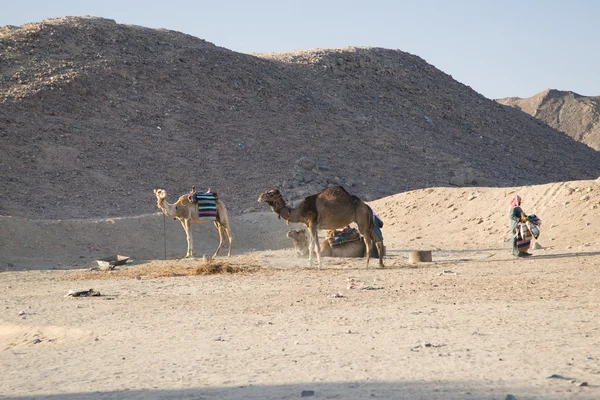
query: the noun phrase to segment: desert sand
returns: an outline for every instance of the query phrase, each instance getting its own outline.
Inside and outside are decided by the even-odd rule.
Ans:
[[[379,268],[373,259],[367,269],[365,259],[326,259],[322,270],[297,257],[284,233],[291,228],[269,211],[231,216],[236,238],[231,259],[220,257],[208,263],[240,268],[241,272],[189,276],[179,272],[207,266],[202,256],[215,250],[218,238],[214,227],[196,226],[194,231],[197,259],[177,259],[185,254],[185,239],[178,223],[159,214],[98,220],[35,221],[11,217],[0,218],[0,302],[0,398],[37,399],[339,399],[393,398],[403,399],[600,399],[600,179],[511,188],[433,188],[398,194],[368,203],[384,221],[385,268]],[[542,218],[541,235],[531,258],[515,259],[504,242],[508,237],[508,202],[515,193],[522,195],[524,210]],[[131,262],[112,271],[89,269],[96,265],[94,259],[115,253],[133,257]],[[433,262],[410,264],[406,255],[412,250],[432,250]],[[65,297],[69,290],[86,290],[92,288],[102,295],[91,297]],[[155,271],[176,271],[174,276],[155,277]]]

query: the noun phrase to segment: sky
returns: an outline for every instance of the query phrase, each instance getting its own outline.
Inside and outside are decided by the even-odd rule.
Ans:
[[[385,0],[330,0],[213,0],[209,1],[149,0],[42,0],[4,1],[0,11],[0,26],[38,22],[47,18],[88,15],[113,19],[119,23],[174,30],[195,36],[222,47],[241,53],[290,51],[306,49],[357,46],[379,47],[404,51],[418,56],[445,73],[490,99],[509,97],[530,97],[546,89],[572,91],[585,96],[600,96],[600,64],[599,31],[600,1],[594,0]]]

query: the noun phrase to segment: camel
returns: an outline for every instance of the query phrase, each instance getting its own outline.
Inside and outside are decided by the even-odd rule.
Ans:
[[[379,256],[379,266],[383,268],[383,242],[378,238],[373,229],[374,219],[372,209],[356,196],[349,194],[342,186],[333,186],[325,189],[319,193],[307,197],[296,207],[292,209],[287,206],[280,191],[276,189],[270,190],[260,195],[257,201],[267,203],[276,214],[288,223],[303,223],[307,225],[310,237],[309,244],[309,254],[308,265],[312,265],[313,252],[316,252],[319,268],[322,268],[321,255],[317,250],[319,246],[318,229],[332,230],[342,228],[356,222],[360,232],[363,236],[367,250],[367,268],[369,263],[371,250],[371,239],[376,244]]]
[[[199,218],[197,204],[193,203],[191,197],[191,193],[180,196],[176,203],[171,204],[166,201],[167,192],[162,189],[153,189],[157,199],[158,207],[164,214],[180,221],[186,234],[188,247],[186,257],[193,257],[194,251],[191,224],[194,223],[199,224],[211,221]],[[223,202],[215,196],[216,204],[216,218],[213,222],[219,233],[219,244],[217,249],[212,257],[216,257],[223,245],[224,241],[224,234],[227,234],[229,243],[228,258],[231,254],[233,241],[233,237],[228,217],[228,212]]]
[[[305,232],[305,229],[297,229],[295,230],[291,230],[287,232],[286,236],[292,240],[295,249],[299,257],[308,258],[308,244]]]
[[[326,239],[321,242],[320,250],[319,250],[321,257],[346,257],[350,258],[365,257],[366,247],[364,241],[360,240],[351,241],[337,246],[332,246],[329,240]],[[305,232],[305,229],[290,230],[286,235],[286,236],[292,239],[296,250],[301,257],[308,257],[308,243]]]

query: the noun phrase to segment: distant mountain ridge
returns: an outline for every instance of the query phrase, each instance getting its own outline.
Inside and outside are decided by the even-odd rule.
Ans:
[[[75,218],[137,215],[157,210],[152,188],[166,188],[170,202],[191,188],[216,190],[233,213],[265,209],[256,201],[259,192],[280,187],[286,199],[299,198],[328,184],[339,183],[366,201],[413,189],[455,185],[512,186],[597,178],[600,174],[600,159],[595,151],[518,110],[486,98],[416,56],[397,50],[370,48],[319,49],[273,54],[240,54],[180,32],[118,24],[111,20],[92,17],[64,17],[0,30],[0,162],[3,197],[0,214],[38,218]],[[296,161],[304,157],[315,162],[312,177],[296,169]]]
[[[583,96],[570,91],[562,91],[551,89],[547,89],[529,98],[508,97],[510,98],[496,99],[499,103],[517,108],[539,119],[554,128],[567,134],[574,139],[587,145],[596,150],[600,150],[600,96]]]

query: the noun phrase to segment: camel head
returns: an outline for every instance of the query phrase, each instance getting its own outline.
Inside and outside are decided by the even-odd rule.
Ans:
[[[273,189],[261,194],[258,199],[259,202],[264,202],[268,204],[273,212],[277,213],[279,218],[282,218],[281,214],[282,210],[286,208],[286,204],[280,191],[276,189]],[[289,223],[289,217],[284,217],[288,225]]]
[[[299,241],[303,239],[306,240],[305,229],[295,229],[297,230],[292,230],[288,231],[286,235],[288,237],[295,241],[293,242]]]
[[[277,203],[281,203],[286,204],[284,203],[282,195],[280,191],[276,189],[274,189],[263,193],[259,196],[258,201],[261,202],[265,202],[272,206],[273,208],[273,206],[277,207]]]
[[[295,230],[291,230],[287,232],[286,236],[292,240],[295,248],[301,256],[308,256],[308,243],[306,235],[306,229],[297,229]]]
[[[154,193],[157,199],[157,205],[160,210],[165,214],[167,215],[171,215],[165,205],[166,201],[165,201],[167,194],[166,190],[160,189],[154,189]]]
[[[166,198],[167,194],[165,190],[161,189],[154,189],[154,193],[156,196],[158,200],[163,200]]]

